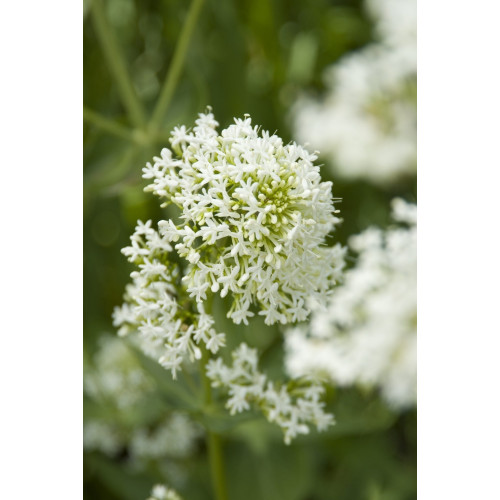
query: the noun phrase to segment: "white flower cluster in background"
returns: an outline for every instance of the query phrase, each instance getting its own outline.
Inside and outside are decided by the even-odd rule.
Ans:
[[[295,109],[295,136],[302,142],[307,142],[322,152],[328,160],[335,173],[346,178],[362,178],[378,183],[387,183],[416,173],[416,81],[417,69],[416,46],[416,0],[368,0],[368,8],[375,21],[379,41],[347,56],[326,70],[327,94],[320,100],[305,98],[300,99]]]
[[[182,500],[179,494],[174,490],[163,485],[155,485],[152,490],[150,497],[146,500]]]
[[[83,428],[83,448],[88,451],[99,451],[108,456],[113,457],[119,454],[121,450],[127,449],[129,462],[138,465],[151,461],[177,460],[187,458],[194,453],[197,441],[202,435],[201,427],[196,424],[185,415],[180,413],[173,413],[153,426],[139,426],[132,428],[121,425],[115,419],[90,418],[85,421]],[[171,468],[173,468],[172,462],[168,462]]]
[[[94,369],[85,371],[84,384],[84,391],[91,399],[107,401],[112,400],[120,410],[126,410],[137,404],[146,393],[152,390],[153,384],[137,362],[134,356],[124,343],[115,337],[103,336],[100,340],[99,348],[94,358]]]
[[[324,404],[319,400],[324,391],[323,386],[305,380],[301,381],[293,380],[288,384],[279,386],[268,380],[265,374],[259,372],[257,351],[243,343],[232,353],[233,361],[232,367],[225,365],[221,358],[209,361],[207,368],[207,375],[212,381],[213,387],[221,387],[227,390],[229,397],[226,406],[232,415],[248,410],[253,406],[260,408],[269,422],[275,423],[281,427],[284,433],[284,440],[286,444],[290,444],[291,440],[300,434],[309,434],[309,424],[315,424],[319,432],[335,422],[333,416],[323,411]]]
[[[171,244],[190,264],[182,280],[190,296],[200,303],[207,299],[207,293],[219,293],[221,297],[230,296],[233,303],[227,315],[236,323],[248,323],[248,318],[255,314],[250,309],[253,304],[257,304],[267,324],[285,323],[304,320],[309,312],[306,300],[312,296],[320,300],[337,279],[343,264],[343,249],[338,245],[332,248],[326,246],[325,239],[339,221],[334,208],[330,182],[321,182],[318,166],[314,165],[316,157],[294,143],[285,145],[279,137],[252,126],[250,117],[235,119],[233,124],[219,133],[213,113],[200,114],[193,131],[188,131],[184,126],[175,128],[171,135],[172,151],[166,148],[144,170],[144,178],[153,180],[146,189],[179,208],[181,223],[177,225],[171,220],[159,222],[160,237],[165,244]]]
[[[371,387],[378,387],[386,401],[395,408],[406,408],[416,404],[416,349],[417,341],[416,318],[417,307],[416,244],[416,206],[398,199],[393,202],[393,217],[402,224],[385,230],[370,228],[351,239],[350,245],[358,254],[357,264],[345,274],[344,283],[338,287],[325,307],[318,307],[312,315],[310,324],[289,330],[286,334],[286,365],[291,377],[317,373],[328,376],[331,380],[341,386],[356,384]]]
[[[184,414],[173,412],[150,421],[129,422],[128,416],[138,406],[144,403],[148,397],[154,397],[155,386],[123,340],[117,337],[103,336],[95,356],[93,366],[86,365],[84,371],[84,393],[99,406],[100,414],[86,419],[83,430],[84,450],[98,450],[109,456],[115,456],[126,447],[131,462],[142,463],[146,460],[172,459],[183,458],[191,455],[201,434],[201,428]]]
[[[406,48],[409,50],[416,51],[417,29],[417,5],[415,0],[366,0],[366,6],[368,11],[376,24],[376,28],[379,40],[385,44],[395,48]]]
[[[126,437],[111,423],[103,420],[93,419],[89,419],[84,423],[83,430],[83,448],[88,451],[97,450],[109,456],[116,456],[120,450],[124,448],[126,444]]]
[[[201,428],[194,424],[186,415],[179,413],[174,413],[158,425],[152,430],[142,428],[138,428],[131,437],[130,442],[130,451],[132,456],[140,460],[155,460],[163,458],[166,455],[171,458],[184,458],[192,454],[195,447],[196,439],[201,436]]]
[[[159,361],[165,368],[170,370],[174,379],[184,360],[188,357],[191,361],[201,358],[200,342],[210,351],[215,354],[225,343],[224,333],[217,333],[213,327],[214,320],[210,315],[205,313],[202,304],[196,304],[188,297],[185,285],[181,281],[181,272],[179,266],[169,260],[169,253],[172,249],[167,240],[151,227],[151,220],[143,224],[140,220],[131,239],[131,246],[125,248],[121,251],[140,269],[131,273],[132,283],[127,286],[124,305],[116,308],[113,315],[114,326],[119,327],[119,334],[123,336],[131,332],[139,332],[140,345],[145,353]]]

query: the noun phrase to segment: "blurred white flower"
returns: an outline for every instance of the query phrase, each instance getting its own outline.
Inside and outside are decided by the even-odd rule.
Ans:
[[[381,42],[394,48],[403,47],[410,47],[416,51],[417,29],[417,4],[415,0],[366,0],[366,6],[369,13],[375,21],[378,37]]]
[[[89,451],[93,450],[97,450],[109,456],[114,456],[126,445],[126,439],[122,432],[121,434],[113,424],[102,420],[93,419],[84,422],[83,431],[83,445],[84,449]]]
[[[335,173],[346,178],[364,178],[376,183],[387,183],[406,175],[414,175],[416,171],[416,78],[417,69],[416,48],[416,0],[369,0],[369,10],[373,15],[380,41],[347,56],[325,71],[327,94],[321,100],[300,98],[294,110],[295,124],[295,133],[299,141],[309,143],[326,157]]]
[[[119,422],[108,419],[89,419],[85,421],[83,428],[83,445],[85,450],[90,451],[97,450],[111,457],[116,456],[122,449],[127,449],[130,463],[140,465],[150,461],[158,461],[182,459],[191,456],[194,451],[197,440],[202,434],[201,427],[181,413],[173,413],[153,426],[139,426],[132,428],[128,428]]]
[[[201,434],[201,428],[193,423],[188,417],[180,413],[174,413],[158,425],[153,429],[140,428],[134,431],[130,440],[130,452],[133,458],[141,461],[146,459],[153,460],[160,459],[166,456],[173,458],[184,458],[192,454],[195,446],[196,440]]]
[[[314,424],[319,431],[324,430],[335,422],[333,416],[324,412],[324,404],[319,399],[324,390],[322,386],[306,380],[293,380],[287,385],[279,386],[268,380],[266,376],[258,371],[257,362],[257,351],[243,343],[232,353],[233,361],[232,366],[225,366],[220,358],[208,362],[207,369],[207,375],[212,381],[212,386],[225,388],[229,395],[226,405],[232,415],[248,410],[253,406],[259,407],[268,420],[275,423],[281,427],[284,433],[284,440],[287,445],[299,434],[309,434],[309,425]]]
[[[371,228],[352,238],[349,245],[358,253],[357,265],[346,272],[344,283],[338,287],[325,307],[318,306],[312,315],[310,324],[289,330],[285,336],[287,370],[292,377],[320,372],[342,387],[354,384],[378,387],[389,404],[396,408],[405,408],[416,404],[416,345],[417,341],[416,318],[416,207],[399,199],[393,202],[393,215],[396,220],[407,225],[390,228],[384,231],[376,228]]]
[[[151,380],[147,377],[135,358],[123,341],[115,337],[103,336],[100,340],[99,348],[94,358],[94,365],[92,369],[86,367],[84,379],[84,392],[91,398],[97,401],[113,401],[117,408],[123,410],[131,408],[138,403],[143,396],[153,388]]]
[[[279,137],[252,126],[250,118],[238,119],[219,134],[216,130],[217,124],[211,111],[200,115],[192,132],[183,126],[175,128],[171,138],[173,152],[166,148],[144,170],[144,178],[153,180],[147,188],[168,203],[174,203],[181,211],[181,223],[176,226],[172,220],[159,222],[159,232],[164,242],[172,245],[190,264],[182,280],[190,296],[200,303],[207,298],[207,293],[218,293],[222,297],[229,295],[233,300],[228,316],[236,323],[248,323],[248,318],[255,314],[249,308],[256,303],[267,324],[292,322],[305,319],[309,311],[306,300],[312,296],[320,299],[337,279],[343,264],[343,249],[338,245],[332,248],[326,246],[325,239],[339,221],[334,208],[330,182],[321,182],[319,167],[313,164],[317,157],[294,143],[285,145]],[[125,253],[133,259],[143,259],[147,255],[134,243]],[[157,267],[148,265],[148,271],[160,273]]]
[[[187,457],[193,452],[197,440],[201,434],[201,428],[185,415],[181,413],[171,413],[165,416],[161,415],[160,420],[153,414],[142,420],[135,421],[129,418],[131,413],[149,397],[154,396],[156,388],[152,381],[147,375],[130,349],[121,338],[106,336],[100,338],[100,344],[91,364],[86,364],[84,371],[84,394],[96,403],[103,413],[85,420],[83,432],[83,441],[85,450],[98,450],[109,456],[114,456],[121,450],[127,448],[131,462],[139,464],[147,460],[158,460],[166,458],[175,459]]]
[[[179,494],[174,490],[163,485],[155,485],[152,490],[151,495],[147,500],[182,500]]]

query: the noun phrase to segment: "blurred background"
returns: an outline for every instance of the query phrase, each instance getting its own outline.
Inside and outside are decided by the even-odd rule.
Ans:
[[[380,42],[372,11],[364,2],[356,0],[312,0],[305,2],[278,0],[204,0],[169,107],[159,121],[159,134],[146,140],[138,125],[147,126],[162,88],[191,3],[178,0],[151,1],[105,0],[84,2],[84,339],[85,392],[84,401],[84,499],[145,499],[154,483],[165,482],[177,488],[186,500],[209,499],[211,488],[202,427],[182,409],[182,403],[171,397],[168,372],[160,373],[117,341],[111,318],[113,308],[119,305],[132,268],[120,251],[127,244],[138,219],[162,220],[167,216],[154,197],[143,192],[142,167],[168,143],[168,134],[175,125],[192,125],[198,113],[210,105],[222,129],[247,112],[264,130],[275,131],[286,141],[297,139],[297,103],[309,99],[321,104],[331,90],[329,67]],[[301,437],[288,447],[284,446],[280,432],[262,418],[228,425],[225,455],[230,499],[351,499],[416,499],[416,410],[392,411],[374,391],[330,388],[327,396],[328,408],[336,414],[337,425],[325,433]],[[378,183],[369,177],[336,175],[335,160],[327,154],[321,157],[323,179],[331,180],[343,221],[333,239],[346,245],[349,237],[372,225],[386,227],[390,222],[390,201],[397,196],[416,203],[416,178],[414,168]],[[237,329],[220,317],[220,329],[263,350],[262,367],[272,376],[283,377],[282,331],[257,321]],[[144,111],[125,104],[123,83],[118,83],[116,63],[122,57],[130,85]]]

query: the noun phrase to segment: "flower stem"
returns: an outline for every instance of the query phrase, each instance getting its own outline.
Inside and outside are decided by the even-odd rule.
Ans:
[[[207,440],[207,444],[212,482],[216,500],[228,500],[227,492],[221,439],[220,435],[206,428]],[[206,373],[206,365],[211,355],[204,348],[203,357],[200,366],[201,370],[204,394],[204,403],[207,409],[212,403],[212,395],[211,382]]]
[[[172,98],[180,76],[189,45],[190,40],[200,12],[204,0],[193,0],[189,9],[186,20],[183,25],[182,31],[174,52],[173,58],[169,68],[167,76],[154,109],[149,127],[150,131],[156,132],[162,121]]]
[[[216,497],[217,500],[227,500],[227,494],[223,461],[221,440],[219,435],[209,431],[207,436],[207,440],[209,453],[209,458],[213,485]]]
[[[145,124],[145,116],[141,101],[138,98],[127,70],[125,60],[123,54],[112,29],[107,20],[101,0],[92,0],[92,13],[95,29],[110,70],[116,82],[119,94],[132,122],[141,129]]]

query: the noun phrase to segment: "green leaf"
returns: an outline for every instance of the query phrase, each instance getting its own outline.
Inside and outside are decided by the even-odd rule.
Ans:
[[[189,411],[199,410],[200,403],[195,395],[191,391],[188,385],[180,376],[178,380],[173,379],[170,372],[163,368],[159,363],[145,355],[135,346],[129,344],[132,351],[142,367],[155,382],[163,400],[170,408],[181,409]]]
[[[254,453],[240,445],[234,445],[226,448],[225,458],[228,482],[229,498],[236,498],[240,500],[253,500],[257,498],[261,500],[273,500],[277,499],[298,500],[304,497],[308,484],[311,479],[311,470],[308,464],[303,448],[295,446],[289,447],[281,443],[269,448],[265,453]]]
[[[120,467],[115,463],[108,459],[98,454],[90,454],[86,457],[86,461],[90,468],[104,485],[121,500],[134,500],[146,498],[155,479],[133,472],[124,466]]]

